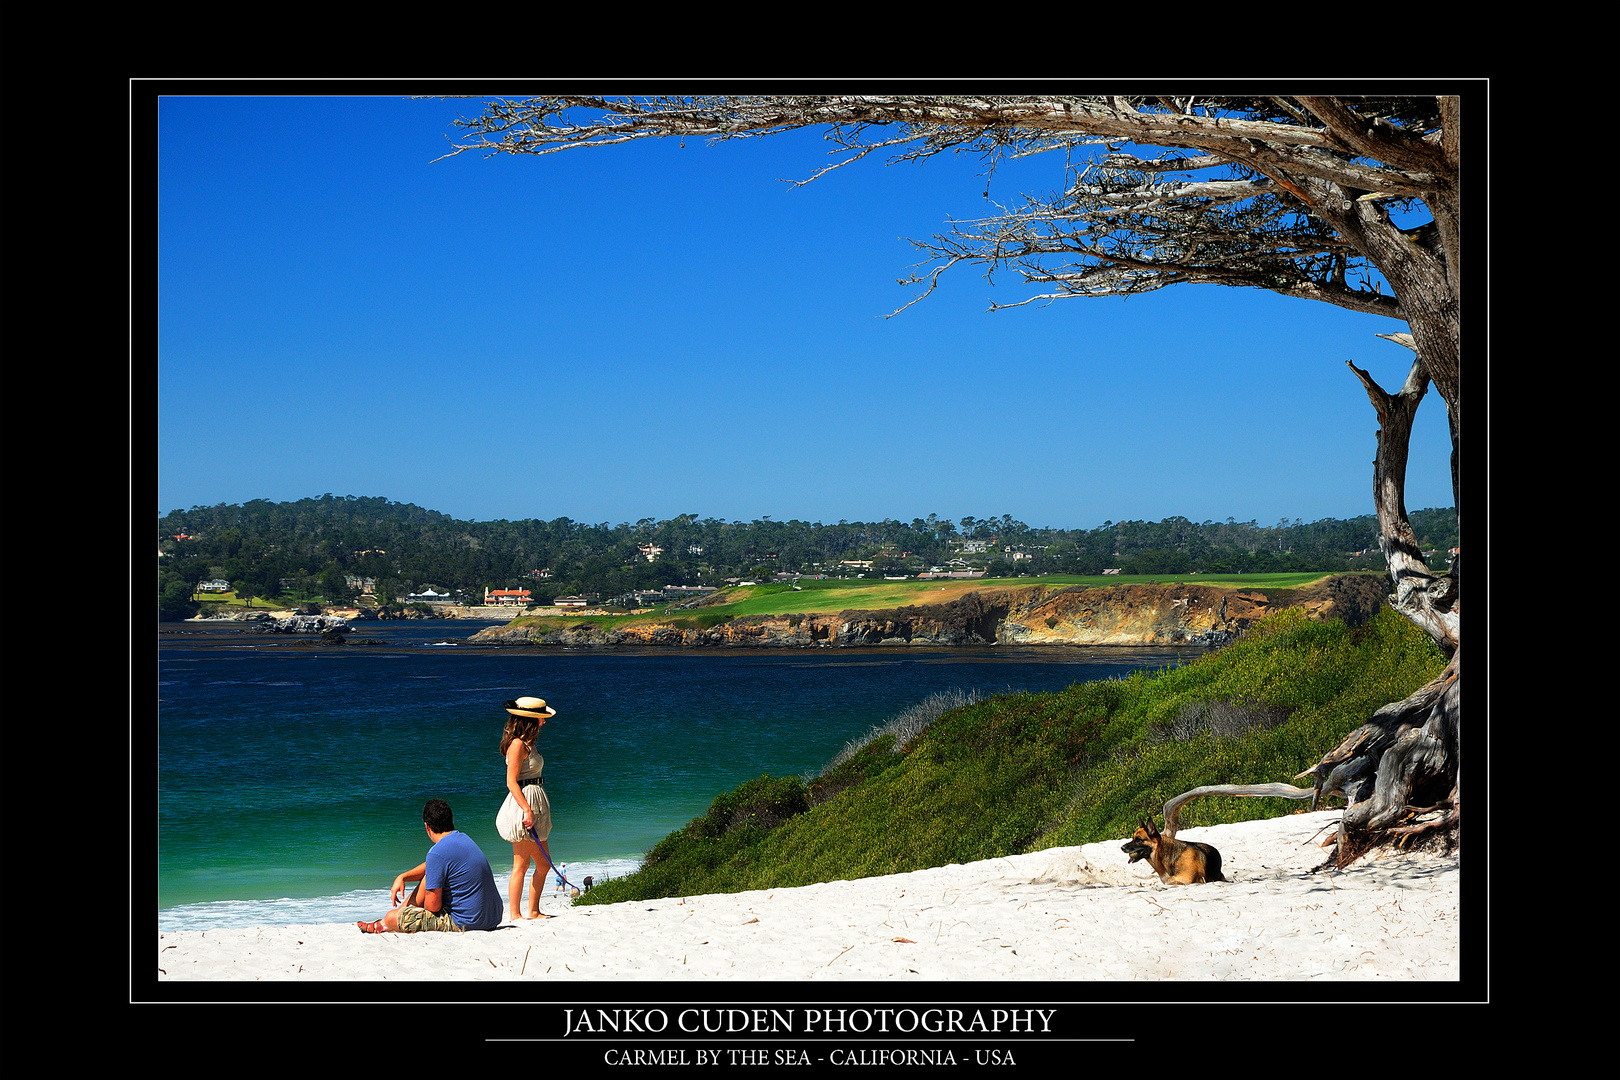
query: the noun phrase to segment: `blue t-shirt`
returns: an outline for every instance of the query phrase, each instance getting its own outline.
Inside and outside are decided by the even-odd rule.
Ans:
[[[465,930],[491,930],[501,923],[503,901],[497,889],[489,862],[476,843],[464,833],[452,831],[435,843],[426,856],[426,872],[423,889],[441,889],[441,911],[448,911],[456,924]]]

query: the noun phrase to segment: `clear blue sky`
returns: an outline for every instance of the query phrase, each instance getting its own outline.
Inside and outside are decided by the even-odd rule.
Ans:
[[[731,519],[867,520],[1010,515],[1033,526],[1092,528],[1105,520],[1322,518],[1370,514],[1375,418],[1347,358],[1393,389],[1405,376],[1408,352],[1373,335],[1405,329],[1394,321],[1255,291],[1191,286],[1128,299],[1074,300],[991,313],[988,304],[1023,299],[1019,283],[958,266],[935,294],[892,320],[881,318],[914,295],[895,283],[918,258],[908,241],[990,212],[980,161],[962,156],[886,166],[873,157],[793,189],[825,161],[826,145],[814,130],[717,146],[663,140],[532,158],[438,157],[456,112],[477,112],[477,102],[360,98],[167,98],[159,106],[159,513],[201,504],[342,494],[390,497],[472,520],[562,517],[612,523],[687,513]],[[1452,504],[1443,406],[1431,392],[1416,425],[1407,503],[1412,509]],[[1062,159],[1048,155],[997,173],[989,193],[1001,202],[1063,184]]]

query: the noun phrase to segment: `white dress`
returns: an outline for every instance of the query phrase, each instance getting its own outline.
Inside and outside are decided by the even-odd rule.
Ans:
[[[548,798],[540,780],[543,770],[544,760],[536,748],[530,748],[528,759],[518,767],[518,784],[533,813],[535,833],[542,842],[548,838],[551,826],[551,817]],[[522,823],[523,809],[509,790],[498,813],[496,824],[499,835],[510,843],[532,839]]]

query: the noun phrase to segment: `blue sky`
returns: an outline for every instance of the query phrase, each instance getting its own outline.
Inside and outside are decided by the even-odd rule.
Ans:
[[[919,257],[908,241],[990,212],[980,161],[961,155],[887,167],[872,157],[797,189],[830,148],[814,130],[721,145],[659,141],[527,158],[462,156],[438,162],[452,118],[478,102],[384,98],[165,97],[159,104],[159,513],[197,505],[342,494],[390,497],[472,520],[539,517],[615,523],[687,513],[731,519],[867,520],[1010,515],[1034,526],[1089,528],[1108,520],[1322,518],[1370,514],[1375,418],[1345,359],[1369,369],[1389,389],[1403,380],[1409,353],[1373,335],[1405,329],[1394,321],[1249,290],[1191,286],[1128,299],[1074,300],[991,313],[987,306],[1027,296],[1011,275],[991,285],[972,267],[956,267],[931,297],[887,320],[914,292],[895,284]],[[1431,392],[1414,433],[1408,507],[1451,505],[1444,409]],[[1048,154],[997,172],[989,191],[1000,202],[1062,185],[1062,159]]]

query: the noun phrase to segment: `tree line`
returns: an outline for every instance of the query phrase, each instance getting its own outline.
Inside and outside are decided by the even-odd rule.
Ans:
[[[160,616],[181,619],[197,611],[193,594],[201,582],[220,578],[255,596],[336,602],[356,598],[350,579],[373,579],[377,600],[391,603],[428,588],[482,598],[483,589],[526,588],[541,603],[574,592],[607,596],[669,584],[720,585],[728,578],[793,574],[913,573],[958,560],[1003,577],[1018,574],[1097,574],[1110,567],[1126,573],[1211,573],[1383,569],[1376,518],[1282,520],[1266,527],[1254,521],[1110,521],[1092,530],[1033,528],[1009,515],[863,522],[731,521],[685,513],[667,520],[588,524],[565,518],[473,522],[387,498],[325,495],[291,502],[254,501],[172,511],[158,520]],[[1457,512],[1451,508],[1416,511],[1410,515],[1423,547],[1443,552],[1457,544]],[[841,566],[845,561],[872,562],[870,572]]]

